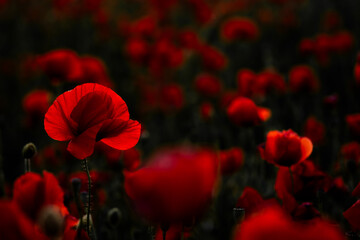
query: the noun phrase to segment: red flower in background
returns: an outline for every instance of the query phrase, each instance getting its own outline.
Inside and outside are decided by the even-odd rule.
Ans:
[[[13,191],[13,200],[27,216],[35,222],[39,216],[41,212],[46,206],[53,205],[57,207],[60,211],[63,216],[67,215],[68,211],[64,205],[64,195],[62,190],[58,183],[56,178],[53,174],[43,171],[43,177],[38,174],[30,172],[25,174],[21,176],[15,181]]]
[[[181,32],[180,31],[179,36],[178,35],[180,45],[185,48],[195,50],[199,48],[200,46],[200,40],[196,32],[192,30],[185,30]]]
[[[267,120],[271,115],[271,111],[265,108],[260,107],[256,106],[254,102],[250,99],[243,97],[237,97],[231,102],[227,108],[227,114],[231,122],[232,122],[236,125],[241,126],[251,126],[259,124]]]
[[[315,41],[313,39],[307,38],[303,38],[300,42],[299,46],[299,50],[301,54],[308,55],[313,54],[315,50]]]
[[[76,53],[70,50],[64,49],[57,49],[59,50],[54,50],[47,53],[38,57],[37,60],[40,69],[50,78],[53,83],[64,81],[77,81],[81,79],[83,73],[80,59]]]
[[[319,219],[315,219],[307,224],[301,223],[297,223],[291,220],[291,218],[284,213],[278,208],[266,208],[266,209],[249,219],[244,221],[236,230],[234,240],[290,240],[288,239],[297,240],[317,240],[321,239],[325,240],[345,240],[345,235],[341,232],[339,227],[326,221]]]
[[[223,53],[217,49],[209,45],[204,45],[199,48],[199,53],[203,63],[204,67],[210,70],[222,70],[226,65],[227,60]]]
[[[173,84],[168,84],[164,86],[160,89],[160,108],[164,111],[168,111],[179,110],[183,107],[184,103],[184,100],[183,91],[180,85],[179,85],[175,83],[171,83]]]
[[[314,91],[318,89],[318,81],[313,71],[309,66],[304,65],[300,65],[292,68],[289,74],[289,82],[290,90],[293,92],[310,91]]]
[[[360,136],[360,113],[355,113],[357,114],[351,114],[346,116],[346,122],[351,133],[356,136]]]
[[[128,39],[125,45],[125,51],[132,61],[138,64],[141,64],[146,62],[147,57],[149,53],[149,47],[147,42],[141,38],[135,37],[131,37],[133,38]]]
[[[352,206],[343,213],[343,215],[345,218],[350,224],[353,230],[358,231],[360,230],[360,222],[359,218],[360,212],[360,200],[357,200]]]
[[[32,118],[36,118],[43,117],[49,108],[52,94],[49,91],[45,90],[34,90],[29,93],[23,98],[22,105],[24,110],[26,114]]]
[[[31,222],[14,202],[1,199],[0,202],[0,211],[2,215],[0,219],[0,235],[2,239],[11,240],[21,240],[19,239],[28,240],[36,239],[43,240],[48,239],[36,229],[35,225]]]
[[[360,84],[360,52],[357,56],[357,58],[354,69],[354,74],[355,80],[357,84]]]
[[[211,119],[214,114],[214,109],[213,105],[209,102],[203,102],[200,106],[200,113],[202,117],[204,120],[208,120]]]
[[[313,149],[313,145],[311,141],[306,137],[300,137],[290,129],[281,132],[279,131],[272,131],[268,132],[267,137],[264,148],[260,147],[259,149],[262,158],[270,163],[274,164],[278,166],[283,166],[288,167],[303,161],[311,155]]]
[[[205,0],[187,0],[194,13],[196,19],[199,23],[204,24],[208,23],[212,20],[213,16],[213,14],[212,10],[208,4]]]
[[[135,148],[129,148],[131,149],[125,150],[123,152],[123,164],[125,169],[129,171],[134,171],[140,166],[141,162],[141,156],[139,150],[138,150]]]
[[[104,62],[98,58],[90,56],[85,56],[85,57],[80,58],[83,71],[82,82],[87,83],[97,83],[107,87],[112,88],[113,84],[110,79],[107,73],[107,71]]]
[[[357,142],[352,142],[342,145],[341,149],[341,153],[345,160],[351,160],[357,162],[355,163],[359,163],[360,161],[360,144]]]
[[[99,141],[113,148],[120,150],[124,150],[132,147],[139,141],[141,126],[137,121],[129,120],[129,113],[126,104],[120,96],[110,89],[101,85],[93,83],[89,83],[78,86],[70,91],[64,93],[57,98],[49,109],[45,116],[44,124],[47,134],[52,138],[59,141],[70,141],[68,145],[67,150],[74,156],[79,159],[83,159],[93,154],[95,142]]]
[[[341,31],[332,36],[332,44],[333,50],[340,54],[349,51],[353,46],[354,42],[354,38],[352,34],[351,34],[347,31]]]
[[[222,85],[219,79],[216,77],[212,75],[205,73],[201,73],[203,74],[198,75],[195,80],[195,89],[201,94],[208,97],[218,97],[222,89]]]
[[[246,97],[252,97],[255,89],[257,76],[256,75],[252,70],[248,69],[242,69],[238,71],[237,76],[237,85],[239,94]]]
[[[154,155],[145,166],[134,172],[124,172],[125,178],[124,186],[127,193],[134,203],[140,213],[150,220],[168,223],[175,222],[188,219],[201,213],[209,203],[212,197],[217,177],[217,161],[215,153],[208,150],[181,147],[161,151]]]
[[[221,34],[222,38],[228,41],[241,40],[255,40],[258,38],[259,32],[258,28],[254,21],[248,18],[239,17],[235,17],[229,19],[221,25]]]
[[[317,145],[323,143],[325,135],[325,127],[323,123],[319,121],[314,117],[310,117],[306,120],[304,128],[304,136],[308,137],[314,145]]]
[[[244,154],[241,148],[235,147],[232,148],[224,151],[220,151],[220,163],[221,173],[224,174],[230,174],[235,172],[242,166],[244,159]]]
[[[281,93],[285,92],[285,82],[283,76],[276,72],[276,71],[272,70],[268,69],[270,70],[265,70],[257,75],[256,83],[254,87],[254,93],[260,97],[265,96],[270,93],[272,92]]]

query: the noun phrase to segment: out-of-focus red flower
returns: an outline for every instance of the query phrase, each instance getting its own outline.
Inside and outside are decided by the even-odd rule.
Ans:
[[[343,211],[343,215],[345,218],[350,224],[353,229],[353,230],[358,231],[360,230],[360,222],[359,218],[360,212],[360,200],[357,200],[351,207],[344,212]]]
[[[180,45],[185,48],[195,50],[199,48],[200,44],[200,40],[196,32],[192,30],[185,30],[181,32],[180,32],[178,37]]]
[[[313,54],[314,52],[315,47],[315,43],[313,39],[308,38],[304,38],[300,41],[299,48],[300,53],[306,55]]]
[[[285,92],[285,82],[283,76],[273,70],[264,70],[264,71],[258,74],[257,76],[256,83],[254,87],[254,94],[258,95],[259,96],[265,96],[270,93],[272,92],[281,93]]]
[[[346,122],[351,133],[356,136],[360,136],[360,113],[355,113],[357,114],[350,114],[346,116]]]
[[[318,61],[323,65],[327,65],[330,60],[330,56],[329,55],[332,49],[332,40],[330,36],[326,34],[319,34],[315,37],[314,41],[315,45],[314,48],[314,52],[316,56]]]
[[[93,83],[88,83],[78,86],[70,91],[64,93],[57,98],[46,113],[44,123],[47,134],[52,138],[59,141],[66,141],[70,140],[67,149],[72,155],[79,159],[83,159],[93,154],[95,142],[101,141],[109,146],[119,150],[124,150],[132,147],[139,141],[141,126],[137,121],[129,120],[129,113],[126,104],[120,96],[110,89],[101,85]]]
[[[83,73],[82,70],[81,62],[77,54],[71,50],[63,49],[57,49],[40,56],[37,59],[37,63],[39,67],[51,80],[51,81],[55,83],[63,81],[76,81],[81,79]]]
[[[206,24],[210,22],[212,20],[213,16],[213,11],[205,0],[187,0],[190,6],[194,12],[195,17],[198,22],[202,24]]]
[[[140,38],[136,37],[134,37],[129,39],[128,39],[125,45],[125,50],[126,54],[130,57],[130,59],[136,63],[140,64],[145,62],[147,58],[149,52],[149,48],[148,43],[144,40]]]
[[[294,92],[310,91],[314,91],[318,89],[318,81],[313,71],[309,66],[303,65],[299,65],[294,67],[290,70],[289,77],[289,86],[291,91]]]
[[[165,223],[177,222],[188,219],[201,213],[211,200],[217,178],[217,159],[215,153],[209,150],[203,149],[196,149],[184,147],[163,150],[154,155],[144,167],[134,172],[124,172],[125,179],[124,186],[127,193],[134,203],[138,211],[145,217],[153,221]]]
[[[25,112],[31,117],[37,118],[42,117],[44,116],[50,105],[50,102],[52,94],[46,90],[34,90],[29,93],[23,98],[22,105]]]
[[[250,99],[243,97],[237,97],[231,102],[227,108],[227,114],[231,122],[232,122],[236,125],[241,126],[251,126],[259,124],[265,121],[270,118],[272,112],[268,109],[256,106],[254,102]]]
[[[228,19],[226,22],[225,21],[221,27],[221,34],[222,38],[228,41],[241,40],[246,40],[250,41],[255,40],[258,38],[259,32],[258,28],[254,21],[252,19],[241,17],[235,17]]]
[[[357,84],[360,84],[360,52],[357,57],[357,58],[354,69],[354,74],[355,80]]]
[[[130,148],[130,149],[123,151],[123,164],[125,169],[129,171],[134,171],[139,167],[141,163],[140,154],[139,150],[135,148]]]
[[[353,35],[349,32],[344,30],[344,31],[339,32],[332,36],[332,46],[333,50],[339,53],[343,53],[348,51],[352,48],[354,43],[354,39]]]
[[[156,18],[155,20],[154,16],[149,15],[139,19],[132,23],[131,29],[130,30],[132,35],[135,36],[143,38],[149,38],[153,37],[157,26]]]
[[[43,208],[49,205],[54,205],[58,207],[62,215],[64,216],[68,214],[68,211],[64,205],[64,195],[62,190],[57,181],[56,177],[52,174],[43,170],[43,177],[38,174],[30,172],[25,174],[21,176],[15,181],[13,191],[13,200],[27,216],[35,222]]]
[[[168,84],[164,86],[160,89],[160,103],[159,103],[162,110],[167,111],[179,110],[183,107],[184,103],[183,91],[180,85],[179,85],[175,83],[171,83],[173,84]]]
[[[219,50],[211,46],[207,45],[204,45],[199,48],[199,53],[203,63],[204,67],[210,70],[221,70],[225,68],[227,61],[227,60],[223,53]]]
[[[321,239],[336,240],[345,240],[345,235],[341,232],[340,227],[326,221],[319,219],[315,219],[307,223],[299,223],[292,221],[290,217],[283,213],[280,208],[266,208],[261,212],[246,220],[236,229],[234,240],[286,240],[290,239],[295,240],[317,240]]]
[[[84,83],[97,83],[103,85],[107,87],[112,88],[113,84],[110,79],[107,72],[104,62],[98,58],[90,56],[86,56],[81,58],[81,62],[83,70],[83,74],[82,81]]]
[[[252,97],[254,93],[257,77],[255,73],[252,70],[248,69],[242,69],[238,71],[237,76],[237,84],[239,94],[246,97]]]
[[[310,117],[306,120],[304,128],[304,136],[308,137],[314,145],[317,145],[323,143],[325,136],[325,127],[323,123],[319,121],[314,117]]]
[[[210,120],[214,113],[214,109],[212,104],[209,102],[203,102],[200,106],[200,113],[202,117],[205,120]]]
[[[283,166],[288,167],[303,161],[311,154],[313,149],[313,145],[311,141],[306,137],[300,137],[290,129],[289,130],[277,131],[272,131],[268,132],[267,137],[264,148],[261,147],[259,148],[262,158],[270,163],[274,164],[278,166]]]
[[[226,150],[220,152],[220,165],[221,173],[224,174],[231,174],[235,172],[242,166],[244,158],[244,154],[241,148],[235,147],[233,147],[233,148]]]
[[[293,177],[291,177],[288,167],[280,167],[277,174],[275,185],[275,189],[278,196],[282,201],[284,208],[290,213],[294,211],[298,207],[297,200],[304,202],[309,202],[313,201],[316,197],[317,192],[321,189],[326,192],[328,191],[331,185],[331,181],[330,177],[323,172],[317,169],[312,161],[306,160],[298,164],[292,166],[291,169]]]
[[[321,215],[319,211],[315,208],[311,202],[305,202],[301,204],[300,204],[292,213],[294,220],[299,221],[306,221],[311,220],[315,218],[321,217]]]
[[[211,74],[203,73],[199,75],[198,75],[195,80],[195,88],[197,91],[199,93],[205,96],[210,97],[218,97],[222,89],[222,85],[219,79]]]
[[[77,236],[79,230],[77,230],[77,227],[79,223],[79,220],[74,217],[70,215],[69,214],[66,218],[65,216],[65,221],[64,226],[65,224],[64,234],[62,238],[64,240],[73,240],[78,239]],[[90,239],[85,230],[83,229],[80,234],[79,239],[84,240],[88,240]]]
[[[0,211],[2,215],[0,219],[0,235],[2,239],[11,240],[21,240],[19,239],[29,240],[36,239],[43,240],[48,239],[37,230],[35,226],[25,215],[17,205],[17,204],[11,201],[1,199],[0,202]]]
[[[97,152],[99,152],[105,156],[107,162],[110,166],[118,163],[120,160],[122,153],[122,152],[123,151],[112,148],[109,146],[105,144],[100,141],[95,144],[95,148]]]
[[[237,201],[236,206],[236,207],[245,209],[245,218],[249,218],[249,217],[263,209],[263,208],[273,204],[276,205],[275,201],[270,202],[263,199],[261,195],[254,189],[250,187],[245,187],[242,193],[242,194]]]
[[[341,149],[341,153],[344,158],[344,159],[349,160],[356,161],[354,162],[359,163],[360,161],[360,145],[359,143],[354,141],[355,142],[352,142],[342,145]]]

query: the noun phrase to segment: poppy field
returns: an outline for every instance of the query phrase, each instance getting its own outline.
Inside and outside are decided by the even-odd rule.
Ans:
[[[13,240],[248,240],[360,240],[360,2],[353,0],[128,0],[0,0],[0,239]]]

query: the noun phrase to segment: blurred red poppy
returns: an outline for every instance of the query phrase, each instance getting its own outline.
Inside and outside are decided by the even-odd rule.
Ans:
[[[259,147],[260,153],[262,158],[270,163],[274,164],[278,166],[283,166],[288,167],[303,161],[309,157],[313,149],[313,145],[311,141],[306,137],[300,137],[290,129],[289,130],[277,131],[272,131],[268,132],[266,141],[264,147]]]
[[[256,83],[254,87],[254,94],[263,97],[270,93],[274,92],[277,93],[284,93],[285,91],[285,83],[284,78],[282,75],[271,69],[267,69],[258,74],[257,73]]]
[[[317,145],[323,143],[325,136],[325,127],[323,123],[319,121],[314,117],[310,117],[306,120],[304,128],[304,136],[308,137],[314,145]]]
[[[360,222],[359,218],[360,212],[360,200],[357,200],[350,208],[346,210],[343,214],[345,218],[350,224],[353,229],[353,230],[358,231],[360,230]]]
[[[82,70],[81,62],[77,54],[71,50],[63,49],[57,49],[40,56],[37,58],[37,62],[41,70],[50,78],[53,83],[64,81],[76,81],[81,79],[83,73]]]
[[[184,103],[184,100],[183,91],[180,85],[175,83],[171,83],[161,87],[160,92],[159,101],[160,107],[163,111],[167,112],[170,111],[179,110],[183,107]]]
[[[191,30],[185,30],[181,32],[180,31],[179,36],[178,35],[180,45],[185,48],[195,50],[199,48],[200,44],[200,40],[198,36],[195,31]]]
[[[49,91],[45,90],[34,90],[27,94],[23,99],[22,104],[23,108],[27,115],[31,118],[36,118],[43,117],[49,108],[52,94]]]
[[[360,136],[360,113],[355,113],[357,114],[351,114],[347,115],[345,119],[349,129],[352,134],[356,136]]]
[[[129,148],[131,149],[125,150],[123,152],[123,164],[125,169],[129,171],[134,171],[140,166],[141,162],[140,153],[138,149],[134,148]]]
[[[15,203],[7,200],[1,199],[0,202],[0,211],[2,215],[0,219],[0,235],[2,239],[11,240],[19,240],[21,239],[26,240],[30,240],[35,239],[44,240],[49,239],[45,235],[41,234],[34,224],[29,220]]]
[[[64,205],[64,195],[62,190],[55,176],[49,172],[43,171],[43,177],[38,174],[30,172],[25,174],[21,176],[15,181],[13,191],[13,200],[20,208],[26,215],[29,219],[30,217],[35,223],[42,209],[47,206],[54,205],[58,207],[62,215],[64,216],[68,214],[68,210]]]
[[[294,67],[290,70],[289,77],[289,86],[291,91],[294,92],[310,91],[314,91],[318,89],[318,81],[313,71],[309,66],[303,65],[299,65]]]
[[[242,166],[244,158],[244,154],[241,148],[235,147],[232,148],[227,150],[220,151],[220,163],[221,173],[224,174],[230,174],[235,172]]]
[[[354,69],[354,74],[355,80],[357,84],[360,84],[360,54],[359,52],[357,58]]]
[[[301,54],[308,55],[313,54],[315,50],[315,41],[313,39],[309,38],[303,38],[300,42],[299,46],[299,50]]]
[[[110,79],[107,73],[107,71],[104,62],[98,58],[91,56],[85,56],[85,57],[80,58],[83,71],[82,82],[85,83],[97,83],[107,87],[112,88],[113,84]]]
[[[145,217],[153,221],[164,223],[168,223],[175,222],[187,219],[202,213],[204,209],[209,203],[212,197],[217,177],[217,161],[215,153],[209,150],[184,147],[178,147],[160,151],[152,157],[144,167],[134,172],[124,171],[125,179],[124,187],[128,195],[133,201],[139,212]]]
[[[138,64],[142,64],[146,62],[147,57],[149,53],[149,47],[147,42],[141,38],[135,37],[131,37],[133,38],[128,39],[125,45],[125,51],[132,61]]]
[[[89,83],[78,86],[70,91],[64,93],[58,97],[50,107],[45,116],[44,124],[47,134],[52,138],[59,141],[66,141],[70,140],[67,149],[73,156],[79,159],[83,159],[93,154],[95,142],[100,141],[113,148],[120,150],[124,150],[132,147],[139,141],[141,126],[137,121],[129,120],[129,113],[126,104],[120,96],[110,89],[101,85],[93,83]]]
[[[227,114],[231,122],[232,122],[236,125],[241,126],[251,126],[259,124],[267,120],[271,115],[271,111],[268,109],[256,106],[254,102],[250,99],[243,97],[237,97],[231,102],[227,108]]]
[[[222,86],[220,80],[216,77],[212,75],[205,73],[201,73],[203,74],[198,75],[195,80],[195,89],[201,94],[208,97],[218,97],[222,89]]]
[[[240,95],[247,97],[252,97],[254,93],[256,82],[257,77],[255,73],[252,70],[248,69],[242,69],[238,71],[237,76],[237,85]]]
[[[254,21],[248,18],[240,17],[235,17],[229,19],[222,24],[221,29],[221,34],[222,38],[228,41],[241,40],[255,40],[258,38],[259,32],[258,28]]]
[[[222,70],[226,65],[227,60],[224,54],[219,50],[209,45],[204,45],[199,48],[199,53],[201,57],[204,67],[210,70]]]
[[[359,143],[354,141],[355,142],[350,142],[341,146],[341,153],[345,160],[350,161],[354,161],[355,163],[359,163],[360,161],[360,145]]]
[[[213,105],[209,102],[203,102],[200,106],[200,113],[203,119],[207,121],[207,120],[211,119],[214,114],[214,109]]]
[[[326,221],[319,219],[315,219],[308,223],[296,223],[279,208],[267,208],[249,219],[244,221],[236,230],[234,240],[286,240],[290,239],[295,240],[317,240],[321,239],[325,240],[345,240],[345,235],[341,232],[340,227]]]

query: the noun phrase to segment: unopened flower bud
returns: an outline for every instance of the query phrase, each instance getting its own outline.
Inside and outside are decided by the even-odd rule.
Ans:
[[[41,229],[45,234],[47,236],[50,238],[55,238],[61,236],[63,232],[64,222],[63,216],[61,215],[60,210],[58,207],[51,205],[44,207],[41,211],[39,215],[38,222]]]
[[[24,158],[26,159],[30,159],[36,155],[37,151],[37,149],[34,143],[30,143],[26,144],[23,148],[22,153]]]

